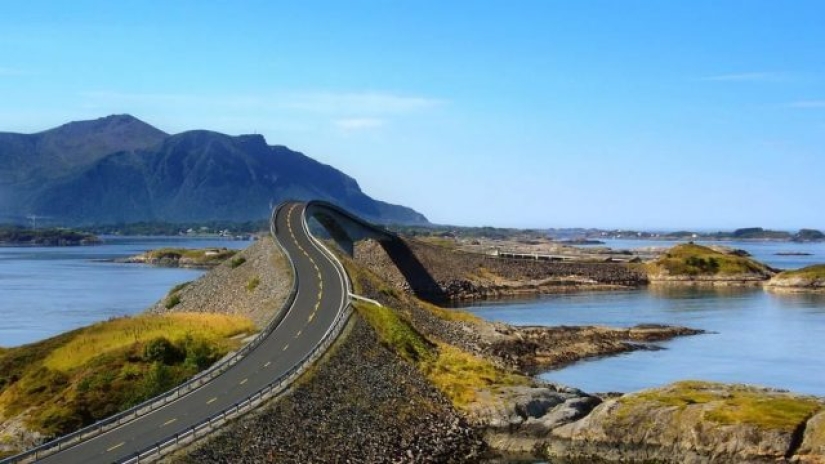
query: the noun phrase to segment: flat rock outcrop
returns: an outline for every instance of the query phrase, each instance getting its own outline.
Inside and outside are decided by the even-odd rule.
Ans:
[[[469,406],[466,412],[471,424],[483,433],[486,442],[495,450],[509,453],[532,454],[545,442],[553,429],[580,419],[588,414],[602,401],[598,398],[587,394],[576,389],[548,383],[537,383],[530,386],[497,387],[495,392],[487,391],[479,392],[477,401]]]
[[[546,445],[545,454],[548,458],[560,457],[582,459],[597,457],[605,461],[683,463],[749,463],[788,462],[799,452],[814,453],[822,448],[821,420],[825,399],[795,395],[786,392],[756,387],[702,382],[679,382],[659,389],[646,390],[603,402],[581,420],[552,430],[553,440]],[[804,436],[810,437],[804,448],[800,448]],[[815,462],[823,456],[809,456],[809,462]]]
[[[678,326],[652,325],[640,325],[625,329],[599,326],[563,326],[547,327],[535,326],[519,327],[496,324],[497,337],[489,343],[488,351],[493,355],[503,359],[525,373],[535,374],[543,370],[562,367],[583,359],[610,355],[639,350],[656,350],[661,348],[651,343],[670,339],[680,336],[696,335],[704,333],[704,331]]]

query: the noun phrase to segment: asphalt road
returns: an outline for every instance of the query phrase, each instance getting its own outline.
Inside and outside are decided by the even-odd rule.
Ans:
[[[222,375],[200,388],[160,409],[89,440],[38,461],[43,463],[74,464],[109,463],[127,458],[226,409],[255,393],[282,375],[311,352],[332,325],[340,309],[348,303],[348,293],[344,279],[330,259],[322,253],[308,235],[302,220],[305,203],[292,203],[280,208],[276,218],[276,237],[294,262],[297,271],[298,291],[293,304],[280,324],[258,347]]]

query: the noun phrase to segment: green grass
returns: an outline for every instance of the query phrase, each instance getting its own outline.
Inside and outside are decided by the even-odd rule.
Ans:
[[[172,295],[179,292],[180,291],[184,288],[191,284],[191,281],[187,282],[184,282],[174,286],[168,293],[168,295]]]
[[[677,276],[683,275],[692,276],[734,275],[749,274],[764,274],[769,272],[768,268],[759,262],[748,258],[720,252],[704,246],[689,243],[675,246],[669,250],[659,259],[648,265],[648,269],[654,273],[664,270],[670,275]]]
[[[408,362],[417,363],[430,360],[435,357],[435,346],[429,342],[406,321],[399,316],[394,310],[385,306],[378,306],[366,303],[359,302],[354,304],[357,311],[376,331],[382,343]]]
[[[777,279],[790,278],[819,279],[825,279],[825,263],[820,265],[815,265],[796,270],[786,271],[777,275]]]
[[[233,270],[234,269],[240,266],[246,262],[246,258],[242,256],[238,256],[233,258],[230,261],[230,266]]]
[[[219,340],[243,333],[250,333],[254,331],[254,326],[247,318],[219,314],[203,313],[171,313],[162,315],[148,315],[120,318],[92,325],[84,329],[64,345],[52,351],[44,361],[44,366],[52,370],[67,371],[84,365],[101,353],[117,350],[138,343],[144,343],[163,336],[174,343],[195,335],[210,340]]]
[[[178,294],[174,293],[169,296],[164,304],[165,308],[167,309],[171,309],[178,305],[181,301],[181,297]]]
[[[640,407],[641,403],[651,402],[683,409],[693,405],[704,405],[708,407],[704,414],[704,419],[723,425],[738,424],[749,424],[762,429],[779,430],[786,432],[793,432],[797,426],[825,407],[825,403],[818,399],[810,397],[794,397],[789,395],[769,393],[755,388],[742,385],[728,385],[709,382],[685,381],[676,383],[662,389],[651,390],[623,397],[619,400],[623,407],[618,413],[628,413],[630,409]]]
[[[236,255],[239,251],[224,248],[216,251],[218,253],[207,254],[215,249],[198,249],[176,248],[160,248],[162,249],[151,250],[146,253],[150,259],[160,259],[178,260],[185,258],[189,259],[199,264],[216,263],[224,261]]]
[[[393,309],[386,307],[359,302],[354,304],[357,311],[374,329],[382,343],[405,360],[413,364],[423,374],[459,408],[464,408],[476,400],[478,391],[496,386],[515,385],[525,385],[529,383],[529,378],[502,370],[485,360],[445,343],[431,343]]]
[[[252,292],[260,285],[260,277],[256,276],[252,278],[247,282],[246,287],[247,291]]]
[[[179,313],[164,315],[149,315],[111,320],[73,331],[33,344],[3,350],[0,354],[0,415],[9,418],[25,412],[24,421],[30,429],[49,435],[65,434],[164,392],[212,364],[241,343],[231,336],[252,331],[254,326],[247,318],[210,314]]]

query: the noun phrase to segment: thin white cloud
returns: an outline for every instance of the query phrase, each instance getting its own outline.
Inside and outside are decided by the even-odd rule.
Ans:
[[[284,103],[291,108],[317,113],[334,114],[369,114],[373,115],[390,114],[402,114],[434,108],[444,104],[442,100],[431,98],[375,92],[347,93],[306,93],[287,96]]]
[[[334,121],[335,128],[348,132],[370,130],[379,128],[385,125],[385,121],[377,118],[348,118],[344,119],[339,119]]]
[[[700,79],[704,81],[725,82],[770,82],[783,80],[786,76],[780,73],[772,72],[746,72],[744,73],[739,73],[723,74],[711,76],[707,76]]]
[[[803,100],[801,101],[797,101],[793,102],[788,105],[793,108],[825,108],[825,100]]]

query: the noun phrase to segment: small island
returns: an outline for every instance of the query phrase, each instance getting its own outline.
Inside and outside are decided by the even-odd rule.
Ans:
[[[30,229],[18,226],[0,226],[0,245],[11,246],[68,246],[91,245],[98,244],[102,241],[96,236],[91,234],[61,228]]]
[[[766,285],[767,290],[781,292],[808,292],[825,293],[825,264],[820,264],[796,270],[782,272],[771,279]]]
[[[758,285],[767,280],[775,274],[775,270],[749,257],[745,251],[698,245],[691,242],[675,246],[665,252],[661,257],[645,265],[650,283],[686,282],[693,283],[718,285],[741,284],[753,284]]]
[[[192,268],[213,268],[219,265],[228,259],[233,257],[240,251],[225,248],[208,248],[198,249],[176,248],[164,248],[147,251],[141,254],[122,259],[115,260],[116,262],[129,263],[149,264],[158,266]],[[235,260],[234,259],[230,264],[236,268]]]

